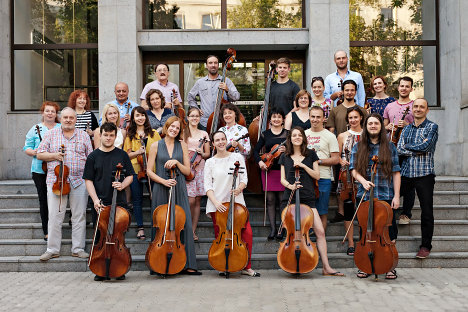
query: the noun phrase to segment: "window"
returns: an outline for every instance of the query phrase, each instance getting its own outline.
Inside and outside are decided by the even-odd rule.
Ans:
[[[373,97],[369,87],[372,76],[377,75],[386,76],[389,87],[386,93],[398,98],[397,86],[399,77],[410,76],[414,81],[414,90],[410,98],[425,97],[431,106],[439,106],[438,29],[437,18],[438,0],[410,0],[406,1],[378,0],[371,2],[364,0],[350,0],[350,60],[352,69],[362,74],[368,97]]]
[[[303,9],[305,0],[271,0],[267,1],[249,0],[210,0],[204,1],[182,0],[144,0],[144,19],[145,23],[144,27],[148,29],[210,29],[243,28],[301,28],[305,27],[305,21],[303,17]],[[186,16],[183,24],[178,22],[178,15]]]
[[[13,79],[12,90],[12,110],[38,110],[45,100],[58,102],[61,107],[67,106],[69,94],[76,89],[85,89],[91,98],[93,110],[98,108],[98,64],[97,41],[97,0],[76,1],[70,0],[11,0],[14,12],[12,22],[13,31],[12,46]]]

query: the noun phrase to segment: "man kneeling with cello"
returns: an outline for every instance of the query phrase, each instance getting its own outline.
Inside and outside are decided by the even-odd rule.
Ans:
[[[356,265],[359,269],[357,277],[366,278],[373,274],[382,274],[386,272],[386,279],[397,279],[395,268],[399,259],[395,246],[398,231],[393,210],[399,208],[401,176],[397,150],[387,137],[382,118],[379,114],[373,113],[366,118],[361,141],[353,147],[349,167],[354,178],[360,183],[356,198],[361,200],[356,212],[361,230],[360,240],[356,245],[354,257]],[[382,262],[389,263],[383,266]]]

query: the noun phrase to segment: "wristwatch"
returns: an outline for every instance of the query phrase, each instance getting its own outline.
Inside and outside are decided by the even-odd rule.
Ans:
[[[322,162],[324,162],[320,159],[319,158],[318,164],[321,165],[322,165]]]

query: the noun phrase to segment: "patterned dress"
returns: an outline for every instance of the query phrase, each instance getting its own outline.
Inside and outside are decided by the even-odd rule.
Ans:
[[[204,184],[204,171],[205,161],[203,158],[196,168],[195,175],[194,179],[191,181],[187,181],[187,192],[189,197],[194,197],[201,196],[205,195]],[[209,137],[207,132],[199,129],[200,133],[199,136],[194,136],[188,137],[187,142],[189,152],[197,149],[200,144],[200,139],[204,137],[209,141]]]
[[[248,132],[247,128],[238,124],[236,124],[230,127],[226,125],[226,126],[220,128],[219,131],[223,131],[226,135],[228,144],[244,135],[248,134]],[[247,135],[247,137],[240,140],[238,141],[243,145],[244,149],[245,150],[241,153],[239,149],[237,147],[234,152],[240,153],[246,157],[250,154],[251,147],[249,138]]]
[[[367,103],[369,103],[371,110],[372,113],[377,113],[382,116],[383,116],[384,112],[385,109],[388,104],[394,102],[396,99],[392,97],[388,97],[384,99],[377,99],[371,98],[367,100]]]

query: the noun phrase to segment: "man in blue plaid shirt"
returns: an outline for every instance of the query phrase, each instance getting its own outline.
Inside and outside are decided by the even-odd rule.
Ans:
[[[414,192],[415,188],[419,199],[421,208],[421,223],[422,243],[416,257],[422,259],[426,258],[430,253],[434,227],[433,204],[433,194],[435,181],[434,164],[434,154],[438,137],[438,125],[426,118],[429,111],[427,100],[423,99],[416,99],[413,104],[413,108],[414,122],[406,126],[402,131],[397,147],[398,152],[403,158],[401,171],[402,179],[402,197],[409,193]],[[405,218],[410,219],[412,206],[407,206],[405,201],[402,214],[400,220]]]
[[[353,176],[360,184],[358,187],[357,200],[364,196],[364,200],[369,200],[369,189],[374,186],[374,197],[381,201],[385,201],[394,209],[399,208],[400,200],[400,185],[401,181],[400,170],[398,155],[396,148],[388,139],[383,120],[379,114],[373,113],[366,118],[362,136],[360,142],[353,147],[349,167]],[[392,224],[389,228],[389,236],[393,243],[397,240],[398,231],[394,214],[393,213]],[[371,168],[373,164],[372,157],[376,155],[379,157],[376,173],[374,179],[374,184],[371,180]],[[396,269],[386,273],[386,279],[397,279]],[[367,278],[370,274],[360,271],[359,270],[357,276],[360,278]]]

